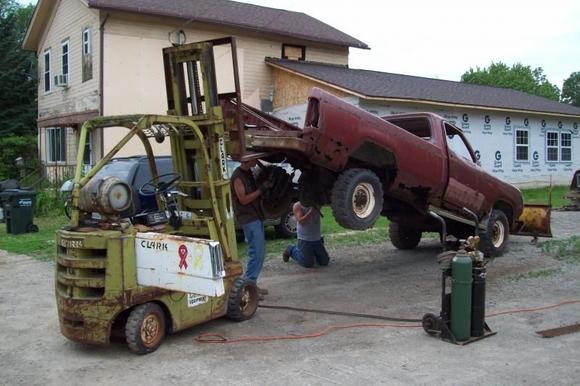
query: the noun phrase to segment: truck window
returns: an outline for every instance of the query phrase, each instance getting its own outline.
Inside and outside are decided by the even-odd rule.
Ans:
[[[466,160],[470,162],[474,163],[475,161],[463,137],[457,129],[447,124],[445,125],[448,148],[453,151],[456,155],[460,156]]]
[[[390,119],[386,117],[382,119],[384,119],[389,122],[425,140],[430,141],[432,137],[430,125],[428,119],[424,118],[397,119]]]

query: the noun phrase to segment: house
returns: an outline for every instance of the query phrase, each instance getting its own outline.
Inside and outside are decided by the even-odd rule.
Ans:
[[[348,65],[349,48],[368,49],[366,44],[305,14],[224,0],[39,0],[23,43],[24,49],[35,51],[39,62],[38,106],[39,158],[45,165],[47,173],[52,179],[61,179],[72,173],[77,162],[78,130],[85,120],[96,116],[138,113],[165,114],[167,109],[162,52],[176,38],[192,42],[235,35],[237,41],[241,90],[245,102],[265,110],[271,109],[274,90],[273,72],[264,59],[268,57],[284,58],[288,60],[306,60],[341,65]],[[121,131],[95,132],[86,145],[84,164],[92,165],[114,146],[125,133]],[[118,155],[143,154],[142,144],[134,141]]]
[[[575,170],[580,169],[580,108],[509,89],[469,84],[459,82],[364,70],[352,69],[340,64],[317,63],[309,61],[292,61],[269,57],[266,61],[273,70],[275,91],[273,103],[277,116],[290,122],[303,124],[306,111],[306,98],[311,87],[320,87],[337,95],[364,109],[380,116],[416,111],[432,111],[442,116],[463,130],[475,150],[476,158],[484,169],[502,179],[523,187],[547,185],[551,182],[555,184],[568,184]]]

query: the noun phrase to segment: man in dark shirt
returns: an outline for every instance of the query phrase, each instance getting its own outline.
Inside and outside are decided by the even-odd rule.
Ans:
[[[238,224],[242,227],[248,246],[248,259],[245,272],[245,278],[257,284],[257,282],[265,257],[265,240],[263,222],[260,214],[258,198],[267,190],[271,188],[273,184],[271,181],[266,181],[258,188],[251,169],[256,166],[258,162],[256,158],[251,159],[247,158],[241,161],[241,165],[234,171],[231,178],[233,191],[233,202],[234,212]],[[258,288],[260,296],[267,294],[267,290]]]

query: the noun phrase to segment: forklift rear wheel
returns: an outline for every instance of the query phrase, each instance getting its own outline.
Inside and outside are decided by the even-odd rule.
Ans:
[[[431,313],[428,313],[423,316],[422,321],[422,326],[425,332],[430,335],[433,336],[437,335],[441,330],[440,323],[440,319],[435,315]]]
[[[229,319],[237,322],[251,319],[254,315],[258,306],[258,289],[255,283],[241,277],[240,277],[235,280],[229,293],[227,315]]]
[[[131,312],[127,320],[125,327],[125,335],[127,343],[131,351],[140,355],[150,353],[156,350],[160,345],[165,335],[166,327],[165,313],[158,304],[150,303],[145,303],[134,308]]]

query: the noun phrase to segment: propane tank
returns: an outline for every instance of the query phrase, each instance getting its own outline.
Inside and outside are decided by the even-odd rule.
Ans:
[[[80,190],[79,203],[79,209],[88,212],[96,212],[105,215],[113,215],[118,214],[126,210],[131,206],[132,200],[132,192],[129,185],[117,177],[107,177],[100,179],[94,178],[89,181],[86,186]]]
[[[457,341],[464,341],[469,339],[471,335],[471,321],[472,279],[472,262],[471,258],[464,249],[461,249],[453,259],[451,264],[452,274],[451,312],[450,327],[452,333]]]

